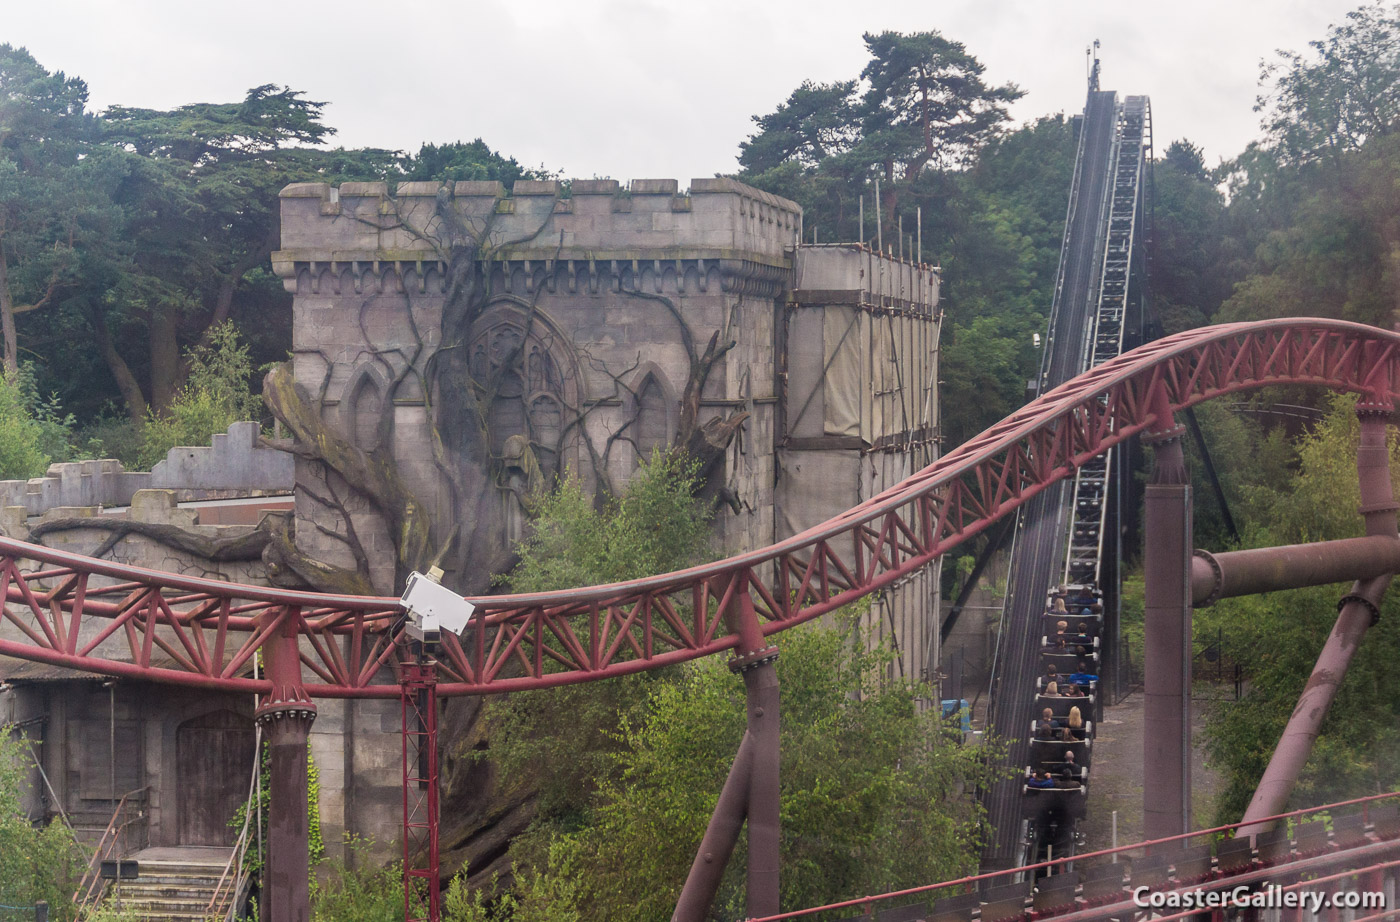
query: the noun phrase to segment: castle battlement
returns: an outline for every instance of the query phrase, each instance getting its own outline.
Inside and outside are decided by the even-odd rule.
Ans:
[[[296,183],[282,190],[282,248],[272,256],[275,271],[293,291],[299,274],[307,271],[316,279],[327,267],[338,280],[347,267],[358,281],[367,271],[381,277],[385,263],[402,279],[405,264],[423,278],[424,267],[444,260],[454,221],[469,234],[487,236],[495,260],[526,263],[631,264],[708,260],[787,269],[791,250],[802,236],[802,211],[795,203],[728,178],[696,178],[683,193],[676,179],[636,179],[626,185],[611,179],[574,180],[566,186],[558,181],[519,180],[509,190],[499,181],[401,182],[391,195],[388,183]]]

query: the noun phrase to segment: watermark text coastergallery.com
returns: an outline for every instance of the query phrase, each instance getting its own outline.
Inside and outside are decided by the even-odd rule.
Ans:
[[[1199,888],[1189,890],[1155,891],[1145,885],[1132,890],[1132,901],[1140,908],[1172,910],[1209,910],[1238,908],[1271,909],[1299,909],[1315,913],[1328,909],[1368,909],[1377,910],[1386,908],[1385,892],[1379,891],[1342,890],[1330,892],[1268,885],[1262,889],[1240,886],[1233,889],[1210,890]]]

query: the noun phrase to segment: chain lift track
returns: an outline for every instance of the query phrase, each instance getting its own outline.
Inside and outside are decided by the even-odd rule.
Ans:
[[[1129,311],[1130,278],[1137,232],[1143,204],[1142,188],[1145,166],[1151,150],[1150,99],[1144,96],[1130,96],[1119,106],[1110,209],[1097,306],[1088,334],[1089,367],[1096,367],[1121,355]],[[1099,584],[1102,570],[1106,524],[1116,451],[1107,452],[1082,466],[1075,477],[1070,508],[1069,538],[1064,569],[1064,584]]]

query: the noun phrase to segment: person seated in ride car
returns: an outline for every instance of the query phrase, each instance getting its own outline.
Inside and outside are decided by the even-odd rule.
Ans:
[[[1033,773],[1027,783],[1028,787],[1040,789],[1052,789],[1056,787],[1055,781],[1048,772],[1041,771]]]
[[[1056,682],[1050,681],[1046,686],[1042,694],[1043,696],[1050,697],[1060,697],[1060,693]]]
[[[1078,664],[1078,671],[1070,675],[1067,680],[1073,684],[1086,686],[1098,681],[1098,675],[1088,672],[1089,664],[1084,660],[1080,660]]]

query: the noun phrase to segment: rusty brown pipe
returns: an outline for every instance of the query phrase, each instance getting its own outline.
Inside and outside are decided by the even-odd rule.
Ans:
[[[1198,549],[1192,562],[1191,579],[1193,606],[1204,607],[1225,598],[1357,580],[1367,580],[1400,571],[1400,540],[1388,535],[1373,535],[1367,537],[1212,554]]]

